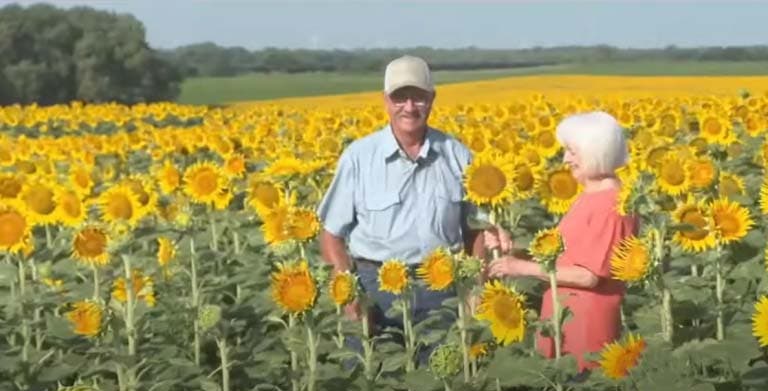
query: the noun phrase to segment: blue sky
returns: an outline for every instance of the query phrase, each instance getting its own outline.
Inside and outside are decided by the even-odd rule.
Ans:
[[[295,48],[347,49],[358,48],[429,46],[445,48],[473,46],[488,48],[519,48],[541,46],[609,44],[621,47],[710,46],[768,44],[768,1],[735,2],[679,1],[658,1],[634,2],[617,0],[600,2],[570,1],[441,1],[431,0],[399,1],[355,0],[345,1],[179,0],[57,0],[49,2],[62,7],[85,5],[121,13],[131,13],[145,24],[149,45],[160,48],[169,48],[197,42],[211,41],[224,46],[241,46],[252,50],[269,46]],[[28,5],[35,1],[16,1]],[[12,3],[7,0],[0,0],[0,4]]]

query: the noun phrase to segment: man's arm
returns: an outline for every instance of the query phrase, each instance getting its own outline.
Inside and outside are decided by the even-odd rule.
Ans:
[[[348,253],[347,254],[345,241],[343,237],[338,237],[324,229],[323,229],[320,235],[320,249],[322,257],[326,263],[330,264],[333,267],[334,273],[350,270],[351,264]]]

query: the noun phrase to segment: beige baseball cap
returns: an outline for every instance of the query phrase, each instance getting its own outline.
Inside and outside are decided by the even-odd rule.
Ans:
[[[386,94],[390,94],[397,89],[408,86],[416,87],[426,91],[434,91],[434,87],[429,66],[423,59],[413,56],[405,55],[390,62],[386,67],[384,79],[384,90]]]

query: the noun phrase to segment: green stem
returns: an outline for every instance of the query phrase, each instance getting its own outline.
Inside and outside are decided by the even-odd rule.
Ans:
[[[36,303],[33,314],[34,334],[35,347],[38,351],[42,350],[42,347],[44,339],[40,325],[42,310]],[[31,257],[29,261],[31,268],[32,280],[37,284],[39,281],[39,277],[34,257]]]
[[[371,338],[368,310],[364,305],[361,309],[361,317],[363,333],[364,367],[365,376],[369,381],[373,381],[373,342]]]
[[[489,220],[490,224],[495,226],[497,223],[497,215],[496,211],[492,209],[489,213]],[[498,259],[501,255],[501,253],[500,248],[497,247],[492,249],[492,259]]]
[[[290,350],[291,369],[292,373],[291,375],[292,391],[299,391],[300,385],[296,378],[298,371],[298,356],[293,348],[289,348]],[[296,325],[296,316],[293,314],[289,314],[289,329],[293,330]]]
[[[450,386],[450,384],[447,379],[441,379],[443,380],[444,388],[445,391],[450,391],[452,390]]]
[[[128,355],[131,359],[132,364],[137,354],[135,322],[134,318],[135,314],[135,301],[133,289],[131,259],[129,255],[123,255],[123,260],[126,298],[125,319],[126,332],[128,340]],[[134,390],[136,385],[136,376],[134,368],[129,368],[127,372],[129,390]]]
[[[214,251],[218,251],[218,237],[217,226],[216,226],[213,213],[211,213],[210,221],[211,239],[211,249]]]
[[[717,325],[716,336],[718,341],[721,341],[725,339],[724,316],[723,311],[723,302],[724,282],[722,276],[722,270],[721,263],[718,256],[715,262],[716,268],[716,286],[717,308]]]
[[[669,342],[671,343],[674,337],[674,330],[672,312],[672,297],[670,289],[664,284],[662,291],[662,312],[661,316],[662,320],[662,328],[663,338],[665,342]]]
[[[194,239],[190,237],[190,261],[191,283],[191,305],[193,313],[197,314],[199,311],[199,296],[197,278],[197,271]],[[200,337],[201,330],[196,315],[193,324],[194,339],[193,343],[194,355],[194,359],[196,366],[200,367],[200,354],[201,350]]]
[[[95,265],[92,265],[93,279],[93,300],[97,302],[99,301],[100,295],[100,277],[98,269]],[[129,286],[128,282],[125,286]]]
[[[410,304],[406,294],[401,295],[402,303],[404,332],[404,337],[406,346],[406,372],[411,372],[415,370],[415,366],[413,358],[414,348],[413,330],[411,325],[410,308]]]
[[[470,367],[469,350],[467,338],[466,311],[465,304],[467,295],[463,289],[460,290],[458,309],[458,317],[463,359],[464,382],[469,384],[471,372]]]
[[[52,234],[50,226],[51,225],[45,224],[44,227],[46,239],[46,245],[48,249],[52,248],[54,243],[53,242]]]
[[[219,351],[221,364],[222,382],[222,391],[229,391],[230,389],[229,384],[230,378],[228,358],[228,349],[226,343],[226,338],[220,338],[222,339],[217,338],[216,340]]]
[[[18,259],[18,270],[19,292],[20,297],[19,314],[22,321],[22,325],[21,332],[23,341],[22,352],[22,362],[26,363],[29,362],[30,334],[30,326],[28,320],[25,315],[26,289],[26,274],[24,265],[24,261],[20,256]]]
[[[337,317],[336,328],[337,336],[335,341],[338,349],[342,349],[344,346],[344,342],[345,338],[343,333],[342,324],[342,305],[336,305],[336,313]]]
[[[318,342],[315,337],[314,333],[311,326],[307,322],[306,327],[307,334],[308,352],[309,378],[307,387],[308,391],[315,391],[316,387],[317,368],[317,346]]]
[[[235,254],[239,254],[240,252],[240,248],[239,235],[237,231],[235,230],[233,230],[233,238],[234,250]]]
[[[562,336],[560,318],[560,304],[558,299],[557,284],[555,269],[549,272],[552,300],[552,307],[553,311],[551,320],[553,324],[555,337],[555,354],[556,360],[559,360],[561,356]]]

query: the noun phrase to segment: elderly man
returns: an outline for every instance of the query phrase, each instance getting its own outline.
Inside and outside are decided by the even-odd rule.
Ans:
[[[461,142],[426,124],[436,95],[428,64],[419,57],[403,56],[390,62],[385,70],[383,99],[390,123],[377,131],[350,144],[340,157],[335,175],[318,209],[323,228],[320,238],[322,257],[338,272],[349,270],[357,272],[359,284],[372,300],[371,316],[375,329],[392,326],[402,328],[402,319],[385,317],[395,296],[379,290],[378,269],[388,259],[401,259],[413,270],[425,256],[438,247],[479,253],[483,247],[482,236],[467,228],[465,217],[473,207],[464,202],[463,173],[471,159],[471,153]],[[417,286],[412,305],[415,323],[424,319],[430,310],[438,308],[444,299],[453,296],[452,292],[433,292]],[[360,314],[359,304],[355,302],[345,308],[348,318],[358,319]]]

